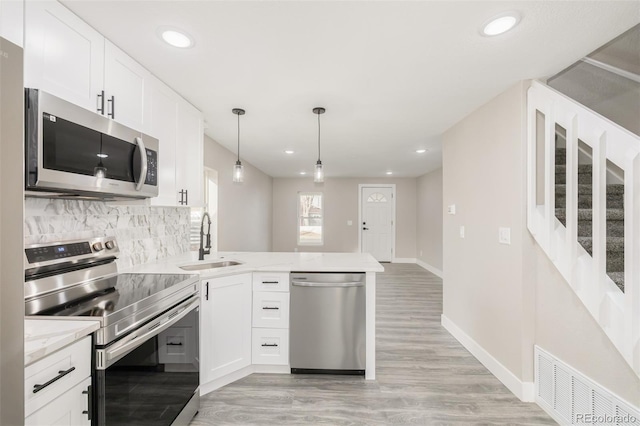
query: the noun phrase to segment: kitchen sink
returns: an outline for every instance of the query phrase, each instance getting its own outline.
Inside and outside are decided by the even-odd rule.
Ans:
[[[241,265],[243,262],[231,261],[218,261],[214,262],[202,263],[188,265],[180,266],[181,269],[189,271],[210,269],[228,267],[232,266]]]

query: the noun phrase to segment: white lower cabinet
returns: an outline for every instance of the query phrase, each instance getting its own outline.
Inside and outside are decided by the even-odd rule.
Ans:
[[[259,365],[289,365],[289,329],[253,328],[252,345],[252,363]]]
[[[74,426],[91,425],[91,420],[89,419],[88,394],[91,384],[91,378],[89,377],[80,383],[67,391],[37,411],[25,418],[25,426],[40,426],[44,425],[59,426]]]
[[[282,272],[260,272],[253,274],[253,300],[252,363],[256,365],[272,365],[287,366],[289,362],[289,315],[290,309],[289,274]]]
[[[200,349],[201,371],[201,385],[223,377],[251,365],[251,347],[252,273],[202,280],[201,291],[201,345]]]
[[[91,425],[89,405],[91,380],[91,337],[88,336],[30,365],[25,368],[25,425]]]

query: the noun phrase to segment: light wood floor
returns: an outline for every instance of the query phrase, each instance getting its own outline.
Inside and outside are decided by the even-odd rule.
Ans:
[[[442,280],[414,264],[385,264],[386,271],[377,277],[377,381],[365,381],[362,377],[339,376],[284,375],[254,374],[203,397],[199,414],[194,419],[191,425],[301,425],[305,424],[362,425],[412,424],[417,425],[537,425],[556,424],[537,405],[521,402],[452,337],[440,324],[442,309]]]

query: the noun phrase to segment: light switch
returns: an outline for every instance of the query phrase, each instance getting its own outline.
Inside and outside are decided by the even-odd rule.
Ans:
[[[353,221],[352,220],[348,220],[347,222],[347,226],[351,226],[353,225]]]
[[[456,205],[454,204],[448,206],[448,214],[453,215],[457,214],[456,213]]]
[[[465,228],[464,226],[460,226],[459,231],[460,238],[465,238]]]
[[[499,243],[503,244],[507,244],[509,245],[511,244],[510,235],[510,228],[506,227],[500,227],[499,230]]]

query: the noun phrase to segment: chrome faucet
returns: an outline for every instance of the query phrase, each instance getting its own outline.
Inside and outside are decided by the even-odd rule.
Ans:
[[[204,260],[204,254],[210,254],[211,242],[211,233],[210,235],[211,227],[211,220],[209,214],[206,212],[204,212],[201,222],[200,233],[200,240],[199,255],[198,260]],[[206,236],[206,247],[203,247],[204,229],[204,224],[205,216],[208,220],[208,230]]]

